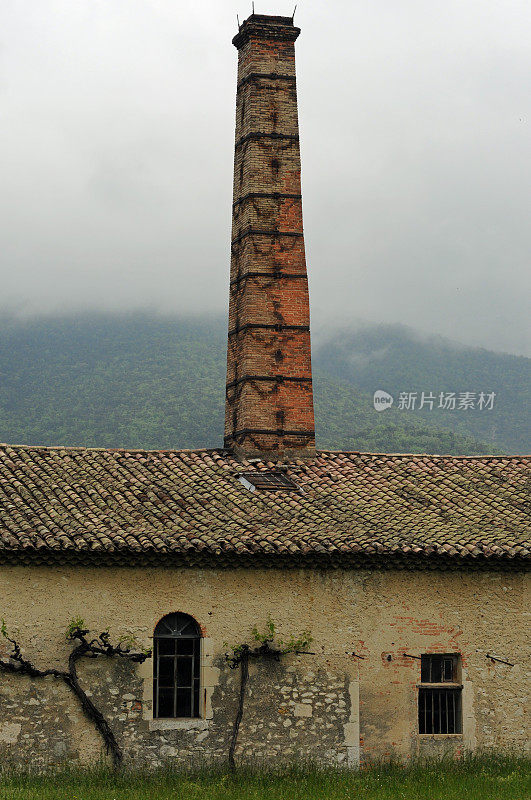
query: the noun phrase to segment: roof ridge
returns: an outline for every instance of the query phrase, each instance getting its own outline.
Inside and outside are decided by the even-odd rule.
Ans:
[[[166,453],[170,454],[189,453],[217,453],[229,455],[235,455],[226,448],[221,447],[207,448],[151,448],[129,447],[101,447],[77,445],[33,445],[4,443],[0,442],[0,449],[8,448],[12,449],[34,451],[68,451],[75,452],[144,453]],[[338,450],[326,449],[316,449],[316,456],[322,454],[356,456],[367,456],[400,458],[404,459],[411,458],[438,458],[458,460],[497,460],[518,459],[522,460],[531,459],[531,454],[522,453],[499,454],[456,455],[448,453],[407,453],[375,451]],[[273,457],[269,458],[257,459],[264,462],[278,460]]]
[[[226,453],[230,452],[223,448],[152,448],[126,447],[101,447],[77,445],[33,445],[4,443],[0,442],[0,449],[7,448],[25,450],[36,450],[53,451],[62,450],[86,452],[110,452],[151,453],[211,453],[213,452]]]
[[[491,460],[496,459],[524,459],[531,458],[531,454],[520,454],[516,453],[508,454],[489,454],[467,455],[455,455],[448,453],[405,453],[378,451],[359,451],[337,450],[323,450],[317,449],[316,453],[346,454],[344,455],[367,455],[408,458],[412,457],[435,458],[470,459],[478,460],[481,459],[487,459]]]

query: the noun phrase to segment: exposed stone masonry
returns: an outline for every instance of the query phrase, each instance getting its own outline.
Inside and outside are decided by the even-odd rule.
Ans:
[[[315,762],[342,764],[348,762],[348,750],[343,740],[343,729],[349,713],[344,681],[322,669],[301,671],[285,665],[265,663],[251,666],[249,683],[236,756],[238,762],[257,763],[301,761],[307,751]],[[213,719],[182,720],[180,727],[170,720],[158,728],[143,717],[143,687],[130,665],[104,665],[83,667],[82,677],[85,684],[93,687],[91,694],[102,708],[124,750],[124,761],[127,766],[160,767],[169,764],[186,767],[208,763],[226,764],[233,721],[236,714],[240,672],[230,670],[219,660],[221,678],[213,697],[216,714]],[[49,682],[34,682],[23,676],[1,677],[0,702],[4,717],[0,724],[0,752],[5,760],[15,766],[25,759],[36,769],[67,761],[95,762],[101,752],[101,742],[94,738],[92,728],[66,689]]]

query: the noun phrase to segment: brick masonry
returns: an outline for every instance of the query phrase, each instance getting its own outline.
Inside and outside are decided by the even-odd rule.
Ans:
[[[309,318],[308,285],[304,249],[294,43],[300,31],[289,18],[252,15],[241,27],[233,42],[238,50],[238,65],[229,313],[225,437],[225,446],[249,455],[267,454],[276,457],[313,454],[315,445]]]

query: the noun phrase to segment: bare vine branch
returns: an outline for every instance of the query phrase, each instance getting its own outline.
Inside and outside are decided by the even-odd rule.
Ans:
[[[232,647],[232,653],[225,653],[225,659],[232,670],[241,666],[239,698],[238,707],[229,748],[228,761],[230,769],[235,770],[235,753],[240,726],[243,716],[245,696],[249,673],[249,659],[256,659],[271,660],[279,662],[282,656],[291,653],[313,655],[307,649],[313,639],[309,631],[304,631],[297,640],[292,636],[287,643],[279,640],[279,647],[272,647],[276,632],[276,627],[272,619],[268,618],[266,633],[260,634],[256,626],[252,630],[254,640],[261,643],[253,649],[247,644],[241,644]]]
[[[4,620],[1,621],[0,633],[12,647],[7,659],[0,659],[0,671],[27,675],[33,678],[43,678],[49,676],[62,680],[77,697],[86,716],[95,726],[103,739],[107,752],[111,754],[115,768],[119,767],[123,759],[123,754],[109,724],[102,713],[95,705],[80,685],[77,673],[77,662],[83,657],[96,658],[100,656],[124,658],[132,662],[141,663],[151,656],[151,650],[133,649],[135,644],[132,639],[112,645],[108,630],[91,639],[87,638],[90,631],[84,627],[84,620],[76,619],[71,622],[67,630],[66,638],[75,645],[68,658],[68,670],[49,669],[41,670],[23,656],[18,642],[9,636]]]

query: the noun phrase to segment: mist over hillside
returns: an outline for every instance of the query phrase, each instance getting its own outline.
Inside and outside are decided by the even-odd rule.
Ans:
[[[142,314],[123,315],[86,314],[78,317],[45,317],[22,321],[5,319],[0,325],[0,440],[4,442],[48,445],[52,444],[142,448],[219,447],[223,440],[226,325],[224,318],[203,319]],[[378,451],[468,454],[529,451],[525,398],[529,383],[529,359],[452,345],[447,341],[422,338],[406,328],[384,325],[372,325],[354,329],[336,330],[316,342],[313,353],[317,443],[320,448]],[[493,410],[399,409],[399,393],[496,392]],[[391,409],[377,414],[373,406],[373,392],[381,388],[396,398]]]
[[[427,336],[401,325],[367,325],[333,332],[321,339],[315,351],[314,363],[320,373],[349,384],[358,390],[372,394],[380,388],[394,396],[393,408],[383,414],[397,413],[400,395],[413,395],[408,404],[414,406],[399,412],[417,423],[426,422],[497,446],[508,452],[530,452],[530,430],[528,414],[531,382],[531,360],[526,357],[494,352],[479,348],[466,347],[438,336]],[[487,396],[493,393],[492,409],[488,408]],[[424,408],[420,408],[423,392],[425,397]],[[455,409],[449,397],[455,394]]]

